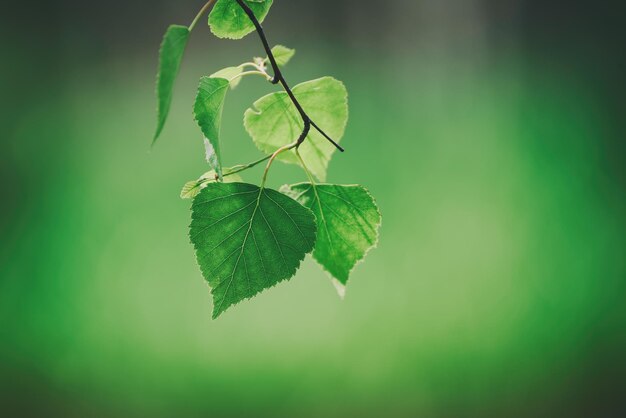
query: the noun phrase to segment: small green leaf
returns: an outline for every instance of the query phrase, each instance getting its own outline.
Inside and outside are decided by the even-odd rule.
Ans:
[[[288,64],[288,63],[295,54],[296,51],[282,45],[275,45],[271,50],[273,54],[277,64],[282,67]],[[265,62],[269,62],[269,58],[265,58]]]
[[[196,180],[192,181],[185,183],[182,189],[180,195],[181,199],[189,199],[193,198],[199,194],[203,187],[203,184]]]
[[[157,100],[158,104],[157,109],[158,115],[156,132],[153,139],[153,144],[161,134],[167,118],[170,109],[173,93],[173,88],[180,66],[189,36],[189,30],[186,26],[172,25],[167,29],[162,42],[159,55],[159,68],[157,76]]]
[[[378,230],[381,223],[381,215],[374,200],[367,190],[361,186],[355,185],[348,186],[325,184],[313,185],[309,183],[303,183],[284,187],[280,191],[292,197],[306,207],[312,210],[316,217],[318,232],[316,245],[313,255],[329,274],[343,285],[347,283],[351,271],[358,262],[363,259],[369,250],[377,245],[378,237]]]
[[[198,195],[203,188],[208,184],[216,182],[218,178],[216,172],[213,170],[211,170],[202,175],[199,179],[187,182],[183,187],[179,196],[183,199],[191,199]],[[226,176],[231,170],[227,168],[223,170],[225,176],[223,180],[227,183],[240,182],[243,180],[238,174],[233,174]]]
[[[209,77],[216,78],[220,78],[227,79],[230,83],[231,89],[235,89],[240,82],[242,78],[240,76],[243,71],[243,67],[227,67],[214,73]]]
[[[316,227],[313,213],[292,199],[274,190],[243,183],[210,183],[195,197],[192,207],[192,220],[190,228],[190,239],[194,246],[197,260],[204,277],[211,287],[214,301],[213,318],[217,317],[229,307],[293,276],[304,257],[314,248]]]
[[[235,0],[218,0],[210,13],[208,22],[213,34],[219,38],[240,39],[255,30],[254,24]],[[265,18],[274,0],[243,0],[253,12],[258,21],[262,22]]]
[[[202,77],[199,85],[194,107],[194,116],[206,139],[205,143],[207,150],[207,160],[211,168],[215,170],[221,178],[222,174],[221,167],[220,131],[223,106],[230,82],[226,79],[220,78]]]
[[[253,106],[244,113],[244,125],[258,148],[265,153],[272,153],[282,146],[297,140],[303,130],[303,123],[299,113],[285,92],[277,92],[265,96],[255,102]],[[324,77],[297,85],[293,89],[294,94],[311,119],[338,143],[344,133],[348,117],[347,92],[343,83],[331,77]],[[327,168],[329,161],[336,149],[318,132],[312,128],[307,138],[299,149],[301,155],[314,175],[321,181],[325,181]],[[295,164],[299,163],[294,151],[290,151],[279,154],[278,159],[286,162]]]

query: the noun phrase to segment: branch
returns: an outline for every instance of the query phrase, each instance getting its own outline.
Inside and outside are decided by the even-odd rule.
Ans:
[[[280,69],[272,52],[262,27],[260,23],[248,5],[242,0],[236,0],[240,7],[242,8],[254,25],[269,59],[274,73],[273,79],[271,80],[272,84],[281,84],[301,116],[304,125],[302,133],[296,142],[296,148],[303,143],[309,133],[311,126],[321,134],[338,149],[344,153],[344,149],[311,120],[298,101],[287,83]]]

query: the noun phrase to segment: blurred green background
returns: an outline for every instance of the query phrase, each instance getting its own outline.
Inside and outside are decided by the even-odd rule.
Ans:
[[[168,23],[188,24],[204,1],[127,1],[93,2],[37,0],[6,6],[2,14],[0,183],[2,199],[0,229],[0,416],[157,417],[189,416],[348,417],[619,416],[626,413],[623,396],[626,391],[626,285],[624,99],[623,9],[604,3],[516,0],[325,1],[277,0],[265,24],[270,41],[298,49],[284,75],[292,84],[329,74],[346,82],[350,95],[350,122],[342,143],[348,150],[331,161],[329,181],[362,184],[371,190],[384,214],[380,244],[354,272],[344,301],[339,300],[328,277],[309,258],[296,277],[211,321],[210,295],[188,242],[189,202],[178,198],[181,185],[206,171],[201,134],[192,120],[191,108],[198,77],[263,53],[255,35],[240,42],[216,40],[203,24],[192,34],[165,133],[153,151],[149,146],[155,125],[154,79],[159,41]],[[222,134],[226,165],[250,161],[260,156],[242,127],[242,113],[256,98],[276,88],[253,77],[227,98]],[[276,165],[269,179],[272,186],[305,179],[297,167]],[[244,180],[259,183],[260,170],[245,172]]]

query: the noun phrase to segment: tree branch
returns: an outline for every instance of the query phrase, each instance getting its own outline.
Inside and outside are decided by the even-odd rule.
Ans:
[[[296,142],[297,147],[303,143],[311,129],[309,128],[313,127],[338,149],[344,153],[344,149],[311,120],[302,107],[296,98],[285,79],[280,69],[272,52],[262,27],[260,23],[248,5],[242,0],[236,0],[239,5],[250,19],[255,27],[271,64],[274,74],[272,81],[271,79],[272,84],[281,84],[301,116],[304,125],[302,133]]]

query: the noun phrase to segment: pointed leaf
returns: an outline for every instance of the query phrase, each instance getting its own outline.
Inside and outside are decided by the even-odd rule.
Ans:
[[[216,318],[229,307],[293,276],[304,257],[314,248],[316,227],[313,213],[292,199],[274,190],[243,183],[213,183],[206,186],[194,200],[192,207],[192,220],[190,228],[190,237],[195,249],[197,260],[205,279],[209,282],[214,301],[213,317]]]
[[[159,68],[157,76],[157,100],[158,104],[157,108],[158,116],[156,132],[153,139],[153,144],[161,134],[170,110],[173,92],[173,88],[180,66],[184,52],[189,36],[189,30],[186,26],[173,25],[168,28],[165,34],[161,45],[159,57]]]
[[[221,157],[220,134],[221,121],[224,102],[229,85],[229,80],[221,78],[202,77],[200,83],[194,106],[194,116],[204,135],[206,140],[205,145],[207,149],[207,160],[212,169],[216,170],[219,176],[222,177],[221,166]]]
[[[271,50],[278,65],[282,67],[288,64],[288,63],[295,54],[296,50],[280,45],[275,45]],[[269,58],[265,58],[265,62],[269,62]]]
[[[378,237],[378,230],[381,223],[381,216],[374,200],[367,190],[361,186],[355,185],[346,186],[326,184],[312,185],[308,182],[291,186],[284,186],[280,191],[294,198],[304,206],[312,210],[316,217],[318,232],[316,245],[313,256],[330,274],[334,278],[344,286],[347,282],[351,271],[358,262],[363,259],[369,250],[377,245]]]
[[[244,124],[246,129],[259,149],[266,153],[272,153],[282,146],[294,141],[300,136],[303,128],[303,122],[297,110],[285,92],[277,92],[265,96],[255,102],[253,106],[244,113]],[[340,141],[344,133],[348,117],[347,92],[343,83],[331,77],[325,77],[297,85],[293,89],[294,94],[311,119],[322,129],[336,141]],[[299,149],[302,156],[312,173],[321,181],[325,181],[328,163],[336,149],[318,132],[312,128],[307,138]],[[294,151],[281,153],[277,159],[290,163],[299,164]]]
[[[235,0],[218,0],[215,4],[209,16],[209,25],[213,34],[219,38],[240,39],[255,30],[253,23]],[[274,0],[243,0],[253,12],[259,22],[263,22]]]

